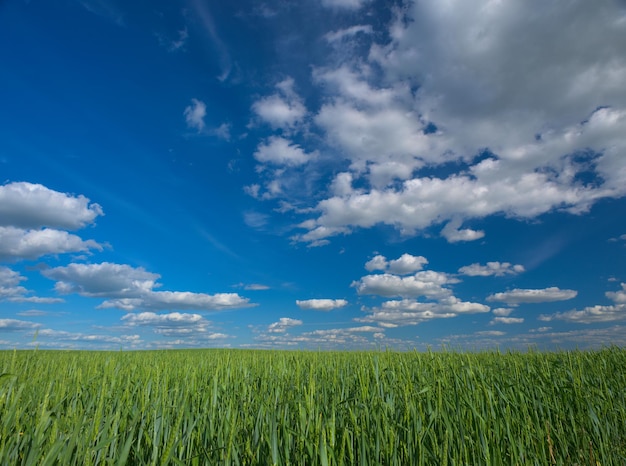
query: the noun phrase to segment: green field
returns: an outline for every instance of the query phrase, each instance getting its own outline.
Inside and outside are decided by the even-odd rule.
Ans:
[[[626,465],[626,350],[614,347],[595,351],[506,353],[408,352],[296,352],[228,350],[190,350],[138,352],[1,351],[0,356],[0,465],[181,464],[264,464],[502,465]]]

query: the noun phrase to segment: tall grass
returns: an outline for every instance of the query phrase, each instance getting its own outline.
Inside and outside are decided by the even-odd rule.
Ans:
[[[5,465],[167,465],[244,464],[371,465],[626,465],[626,350],[614,347],[596,351],[505,353],[286,352],[272,351],[203,350],[141,352],[108,352],[0,351],[0,464]]]

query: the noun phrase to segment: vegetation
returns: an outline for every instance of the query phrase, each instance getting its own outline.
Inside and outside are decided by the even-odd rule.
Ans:
[[[3,351],[0,359],[0,465],[131,465],[280,464],[333,465],[337,464],[430,465],[626,465],[626,350],[613,347],[595,351],[504,353],[287,352],[273,351],[204,350],[125,352]]]

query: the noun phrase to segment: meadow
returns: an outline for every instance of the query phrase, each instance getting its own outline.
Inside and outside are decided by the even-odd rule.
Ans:
[[[612,347],[594,351],[524,352],[303,352],[236,350],[181,350],[130,352],[31,351],[0,351],[0,464],[5,465],[289,465],[626,465],[626,350]]]

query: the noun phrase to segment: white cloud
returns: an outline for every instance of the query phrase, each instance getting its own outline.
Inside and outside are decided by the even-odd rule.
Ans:
[[[48,227],[74,230],[82,228],[93,223],[96,217],[104,214],[99,204],[91,203],[89,199],[82,195],[76,196],[52,190],[42,185],[25,182],[13,182],[0,187],[0,226],[28,229],[38,229],[42,227]]]
[[[506,317],[495,317],[490,321],[490,325],[501,324],[516,324],[523,323],[525,318]]]
[[[196,129],[198,132],[202,132],[205,127],[205,123],[204,119],[206,115],[206,104],[202,101],[192,97],[191,101],[192,101],[191,105],[186,107],[183,113],[188,127],[192,129]]]
[[[302,309],[309,310],[324,311],[328,311],[346,306],[349,303],[344,299],[311,299],[307,300],[296,300],[296,305]]]
[[[486,313],[491,309],[487,306],[479,303],[468,302],[464,302],[453,296],[449,296],[441,299],[437,302],[421,302],[408,299],[388,301],[383,303],[381,307],[368,310],[368,316],[357,319],[358,321],[376,323],[383,327],[396,327],[401,326],[416,325],[426,321],[438,318],[452,318],[462,314]]]
[[[72,263],[67,266],[43,270],[42,274],[48,278],[57,281],[55,288],[59,293],[66,294],[74,293],[90,297],[138,297],[152,290],[156,286],[156,281],[161,275],[148,272],[142,267],[134,268],[128,265],[104,262],[97,264],[84,264]]]
[[[211,295],[203,293],[172,291],[150,291],[145,293],[139,298],[121,298],[104,301],[98,308],[116,308],[128,311],[138,309],[167,310],[171,309],[204,311],[233,309],[253,306],[248,299],[242,297],[235,293],[218,293]]]
[[[168,336],[181,335],[190,335],[200,333],[206,333],[211,323],[198,314],[191,314],[175,312],[164,314],[157,314],[153,312],[142,312],[135,314],[128,314],[122,317],[122,321],[127,325],[133,327],[147,327],[152,328],[155,333]]]
[[[387,273],[363,276],[359,281],[355,281],[350,285],[357,289],[358,294],[371,295],[376,295],[386,297],[392,297],[396,296],[405,297],[413,297],[424,296],[433,299],[445,298],[451,296],[451,291],[443,286],[459,282],[447,274],[441,272],[429,271],[420,271],[414,275],[402,277]]]
[[[307,153],[298,145],[282,137],[276,136],[271,136],[266,143],[260,143],[254,154],[255,159],[262,163],[269,163],[278,165],[295,166],[301,165],[308,162],[312,158],[316,156],[316,153]]]
[[[380,255],[376,255],[376,256],[366,263],[365,266],[366,270],[371,271],[379,270],[384,271],[388,268],[388,262],[385,256]]]
[[[347,28],[327,33],[324,35],[324,39],[329,43],[333,44],[344,41],[346,38],[350,38],[360,33],[365,34],[372,34],[374,29],[369,25],[356,25]]]
[[[294,89],[294,82],[292,78],[287,78],[276,85],[279,92],[270,96],[262,98],[253,103],[252,109],[260,119],[276,129],[280,128],[287,129],[292,128],[302,121],[307,112],[302,100],[297,94]]]
[[[153,291],[161,285],[156,282],[161,276],[147,271],[141,267],[135,268],[128,265],[103,262],[99,264],[70,264],[65,267],[59,267],[42,271],[43,275],[56,281],[55,290],[63,294],[75,293],[89,297],[108,298],[98,308],[117,308],[129,311],[137,309],[164,310],[170,309],[187,310],[220,310],[245,307],[251,306],[248,299],[242,297],[235,293],[219,293],[212,295],[201,293],[174,291]]]
[[[492,313],[497,316],[504,317],[508,316],[512,313],[513,309],[509,308],[497,308],[492,310]]]
[[[376,256],[365,264],[365,268],[369,271],[379,270],[383,271],[387,271],[393,274],[404,275],[422,270],[424,265],[428,263],[428,260],[422,256],[414,256],[405,252],[399,259],[387,261],[386,257],[379,255]]]
[[[350,10],[355,10],[360,8],[371,0],[322,0],[322,5],[326,7]]]
[[[460,229],[461,221],[457,219],[454,219],[449,222],[446,225],[441,231],[441,235],[445,238],[451,243],[466,241],[474,241],[483,238],[485,235],[484,231],[480,231],[469,229]]]
[[[281,317],[278,321],[273,323],[268,326],[267,331],[270,333],[285,333],[289,328],[302,325],[304,323],[300,320],[285,317]]]
[[[0,319],[0,331],[8,332],[15,331],[35,329],[41,326],[39,324],[32,322],[13,319]]]
[[[61,331],[50,329],[44,329],[39,331],[38,332],[38,338],[47,339],[52,339],[56,342],[61,341],[66,341],[93,344],[125,344],[134,346],[142,342],[139,335],[124,335],[116,336],[104,334],[92,334],[76,332]],[[38,344],[38,340],[32,342]]]
[[[524,272],[525,268],[521,265],[513,265],[508,262],[500,262],[495,261],[491,262],[487,262],[485,266],[477,263],[462,267],[458,271],[460,274],[470,276],[494,276],[515,275]]]
[[[617,2],[604,2],[600,8],[579,0],[555,7],[535,0],[528,3],[423,0],[397,11],[397,18],[389,31],[391,42],[372,46],[367,57],[313,70],[313,78],[325,94],[324,103],[313,120],[328,144],[349,162],[350,178],[337,179],[328,197],[317,203],[314,221],[309,227],[318,245],[333,235],[381,224],[391,225],[407,236],[436,225],[445,225],[440,233],[451,242],[477,240],[486,234],[481,229],[461,228],[464,223],[494,215],[526,219],[559,210],[581,215],[601,198],[626,196],[626,141],[626,97],[621,86],[626,79],[626,58],[618,44],[626,42],[625,17]],[[329,41],[362,31],[358,27],[326,36]],[[383,72],[383,80],[372,71],[374,62]],[[294,239],[309,242],[307,232]],[[441,169],[435,177],[432,168]]]
[[[0,266],[0,300],[20,296],[27,292],[25,288],[19,285],[23,281],[27,279],[17,272],[5,266]]]
[[[626,283],[621,283],[622,290],[615,292],[607,292],[605,293],[606,297],[610,299],[616,303],[617,304],[626,304]]]
[[[578,295],[577,291],[573,290],[562,290],[557,287],[551,287],[543,289],[515,289],[510,291],[497,293],[491,295],[487,297],[487,301],[493,301],[504,302],[510,305],[515,305],[525,303],[539,303],[561,301],[572,299]]]
[[[588,324],[593,323],[619,321],[626,319],[626,304],[617,304],[613,305],[598,305],[586,307],[582,310],[574,310],[548,315],[540,315],[538,320],[545,321],[562,320],[570,322]]]
[[[579,323],[589,323],[619,321],[626,319],[626,283],[621,283],[622,290],[615,292],[606,292],[605,295],[615,303],[612,305],[600,305],[590,306],[580,310],[574,310],[548,315],[542,315],[538,318],[543,321],[561,320]]]
[[[79,237],[64,231],[47,228],[40,230],[25,230],[13,227],[0,227],[0,259],[35,259],[45,255],[50,255],[67,253],[72,252],[87,252],[92,249],[103,251],[103,246],[93,240],[83,240]]]

